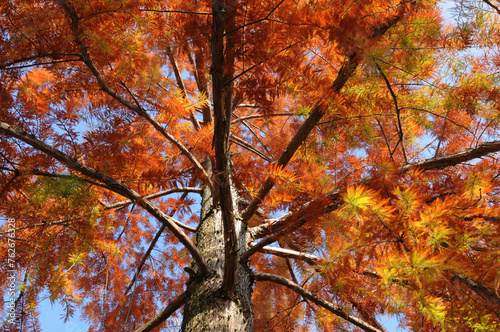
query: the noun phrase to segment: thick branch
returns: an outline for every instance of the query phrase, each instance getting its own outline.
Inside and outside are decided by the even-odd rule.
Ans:
[[[36,169],[21,169],[15,168],[13,169],[4,167],[0,167],[0,170],[4,170],[6,171],[13,172],[14,176],[9,181],[3,188],[0,192],[0,198],[7,189],[9,185],[17,178],[26,175],[32,175],[48,177],[55,178],[72,179],[76,179],[83,182],[93,185],[102,187],[107,189],[111,189],[109,187],[102,183],[90,180],[90,179],[75,176],[75,175],[55,173],[51,172],[43,171]]]
[[[278,218],[270,219],[265,223],[250,229],[250,237],[249,242],[268,236],[268,237],[260,242],[247,252],[245,257],[247,258],[251,255],[250,250],[254,253],[264,246],[270,244],[276,240],[290,229],[296,229],[307,222],[307,211],[312,209],[324,214],[329,213],[341,207],[344,203],[341,196],[342,191],[338,189],[328,193],[323,197],[311,201],[302,205],[299,211],[292,213],[290,212]],[[474,148],[468,149],[463,151],[421,161],[403,165],[399,170],[401,174],[410,170],[416,168],[426,171],[454,166],[473,159],[483,157],[491,153],[500,152],[500,141],[493,141],[480,144]],[[357,183],[362,184],[369,184],[372,178],[364,178]],[[322,205],[318,210],[318,204]]]
[[[273,117],[282,116],[299,116],[297,115],[298,114],[286,112],[288,113],[275,113],[267,115],[259,114],[250,115],[246,116],[238,117],[232,121],[232,124],[252,119],[263,118],[265,119]],[[251,107],[249,106],[241,106],[240,104],[240,107]]]
[[[295,224],[301,224],[305,223],[306,213],[309,210],[317,209],[319,205],[324,204],[320,209],[325,209],[324,213],[332,212],[342,205],[343,203],[341,196],[342,190],[335,190],[326,194],[324,198],[313,200],[302,205],[302,206],[297,212],[289,212],[278,218],[266,220],[268,222],[250,229],[250,239],[253,240],[262,238],[268,235],[277,233],[287,226]],[[324,208],[326,203],[326,209]]]
[[[399,169],[401,173],[405,172],[413,168],[418,168],[424,170],[440,169],[456,165],[476,158],[480,158],[492,153],[500,151],[500,141],[494,141],[492,142],[486,142],[478,145],[474,148],[470,148],[462,151],[438,157],[436,157],[417,162],[406,164]]]
[[[145,198],[142,197],[136,192],[130,188],[124,183],[120,182],[106,174],[85,165],[75,159],[55,148],[39,140],[34,136],[4,122],[0,122],[0,132],[12,137],[16,138],[51,156],[60,162],[90,178],[103,183],[108,186],[110,190],[136,202],[145,209],[158,220],[166,225],[169,229],[181,242],[191,254],[199,266],[203,274],[206,274],[208,271],[198,251],[193,243],[187,235],[176,225],[175,220],[164,213]]]
[[[500,15],[500,9],[499,7],[494,5],[488,0],[483,0],[483,2],[484,2],[489,6],[494,9],[497,13],[498,14]]]
[[[160,313],[152,319],[133,332],[147,332],[151,331],[165,321],[177,310],[183,305],[187,297],[186,291],[180,295],[173,301]]]
[[[285,167],[295,152],[306,139],[311,131],[319,122],[323,116],[328,106],[323,99],[315,105],[309,116],[300,128],[278,160],[277,165]],[[358,54],[354,52],[349,56],[349,60],[341,67],[335,80],[334,81],[327,97],[330,97],[339,93],[348,80],[355,72],[360,60]],[[243,213],[242,217],[244,221],[248,221],[254,214],[258,206],[263,200],[274,186],[273,178],[269,177],[264,184],[254,199]],[[384,24],[376,28],[369,39],[375,39],[383,35],[387,30],[398,22],[408,10],[407,2],[404,0],[399,4],[401,5],[397,14],[391,19]],[[410,1],[410,5],[416,4],[416,1]]]
[[[494,302],[498,304],[500,304],[500,297],[493,291],[484,286],[477,282],[464,276],[456,274],[453,275],[455,276],[451,279],[453,280],[454,279],[459,281],[466,286],[482,297],[486,300]]]
[[[281,155],[276,164],[283,167],[287,165],[296,151],[306,139],[315,126],[317,125],[325,113],[328,106],[323,100],[315,105],[309,116],[302,125]],[[337,94],[340,91],[347,81],[354,73],[359,63],[359,59],[354,53],[340,70],[331,88],[331,95]],[[254,199],[249,205],[242,215],[243,220],[248,221],[255,213],[259,205],[268,194],[274,185],[274,180],[270,177],[268,177]]]
[[[384,332],[379,329],[373,326],[354,316],[348,314],[341,308],[332,303],[327,301],[313,293],[307,290],[295,283],[283,277],[271,274],[258,272],[253,272],[254,276],[256,280],[261,281],[268,281],[285,286],[286,287],[300,295],[306,299],[309,300],[317,305],[326,309],[339,317],[340,317],[351,323],[365,331],[372,332]]]
[[[324,261],[324,259],[318,256],[293,250],[283,248],[267,246],[265,246],[259,250],[259,252],[275,255],[280,257],[298,259],[306,261],[309,265],[316,265],[319,263]]]

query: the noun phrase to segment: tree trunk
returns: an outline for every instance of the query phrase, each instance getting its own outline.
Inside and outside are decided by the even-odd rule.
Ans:
[[[222,214],[219,208],[214,208],[209,189],[205,187],[202,196],[201,220],[197,232],[197,247],[209,271],[209,275],[204,277],[198,276],[199,271],[193,262],[192,266],[193,272],[187,286],[187,297],[184,308],[182,331],[187,332],[214,331],[218,332],[241,331],[253,331],[253,323],[251,301],[252,284],[253,282],[248,265],[238,264],[235,294],[231,299],[223,292],[222,287],[224,268],[224,247]],[[239,243],[239,256],[245,251],[247,227],[241,222],[241,218],[236,216],[236,227]],[[237,206],[236,198],[233,193],[234,206]]]

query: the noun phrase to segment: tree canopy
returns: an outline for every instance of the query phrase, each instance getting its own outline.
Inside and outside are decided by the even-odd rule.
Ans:
[[[3,328],[12,331],[39,331],[39,304],[44,294],[63,305],[68,318],[78,312],[91,323],[90,331],[384,331],[380,317],[391,315],[410,331],[500,331],[500,200],[499,136],[500,126],[500,4],[491,0],[376,0],[370,1],[310,0],[188,0],[184,1],[128,0],[4,0],[0,5],[0,212],[8,221],[0,240],[1,285],[8,285],[14,274],[16,322],[2,321]],[[8,289],[1,287],[4,317],[8,315]]]

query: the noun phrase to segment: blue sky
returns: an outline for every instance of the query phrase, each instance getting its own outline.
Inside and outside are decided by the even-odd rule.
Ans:
[[[47,332],[85,332],[89,329],[89,324],[81,320],[78,313],[71,319],[68,322],[64,323],[62,316],[64,312],[62,306],[58,303],[51,304],[49,300],[47,299],[40,304],[40,310],[41,312],[39,317],[42,331]]]

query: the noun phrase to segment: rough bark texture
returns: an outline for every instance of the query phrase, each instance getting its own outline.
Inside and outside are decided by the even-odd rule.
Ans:
[[[251,304],[252,278],[248,266],[240,264],[238,266],[234,297],[228,297],[222,288],[223,284],[224,262],[225,257],[222,215],[220,210],[213,207],[209,189],[207,187],[202,194],[201,222],[197,230],[197,247],[209,270],[209,274],[205,277],[200,277],[197,265],[193,264],[193,274],[188,282],[187,299],[184,308],[182,331],[198,332],[203,331],[215,331],[219,332],[230,331],[253,331],[252,309]],[[242,223],[241,218],[235,216],[239,247],[239,252],[244,252],[246,243],[246,225]]]

